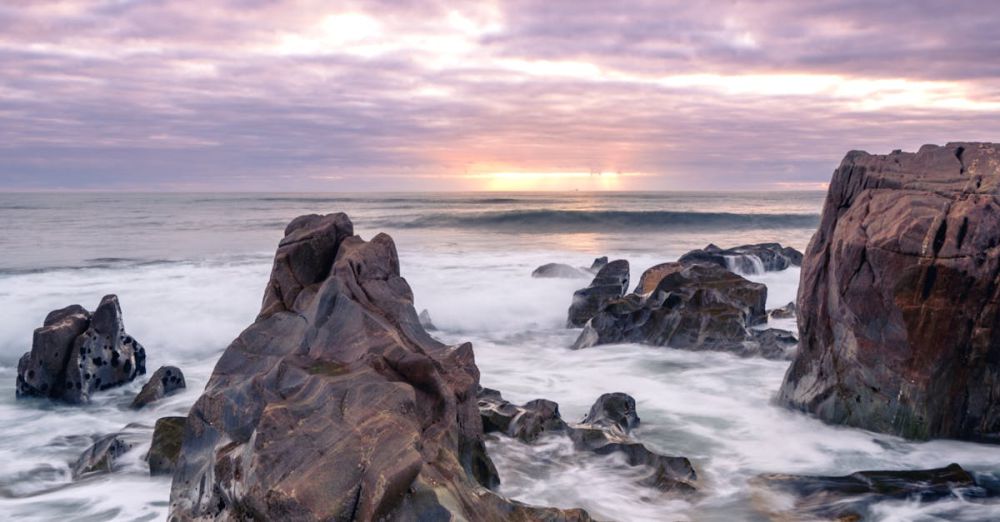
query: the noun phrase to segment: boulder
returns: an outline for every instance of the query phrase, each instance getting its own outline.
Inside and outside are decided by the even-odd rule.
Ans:
[[[596,273],[606,266],[609,262],[609,258],[606,256],[600,256],[602,257],[595,258],[588,270],[592,273]]]
[[[665,491],[683,494],[696,492],[697,476],[688,458],[662,455],[649,450],[646,446],[632,438],[629,432],[640,424],[633,397],[623,393],[612,393],[601,395],[582,422],[566,424],[561,417],[556,403],[543,399],[536,399],[519,407],[503,399],[499,391],[480,387],[479,394],[479,408],[486,432],[496,432],[531,444],[544,435],[559,435],[569,437],[577,450],[604,455],[619,453],[623,455],[628,465],[634,467],[644,467],[649,471],[639,479],[638,483]]]
[[[42,326],[34,331],[31,351],[23,355],[19,361],[16,388],[16,397],[45,397],[74,404],[87,403],[93,393],[124,384],[145,373],[145,350],[138,342],[125,332],[119,303],[116,295],[106,295],[95,311],[91,313],[77,304],[49,313]]]
[[[874,503],[889,500],[907,500],[923,502],[930,502],[947,498],[967,500],[997,495],[996,490],[979,485],[973,475],[955,463],[943,468],[923,470],[883,471],[861,471],[845,476],[808,476],[777,474],[766,474],[751,479],[751,485],[756,489],[755,496],[761,498],[754,504],[765,508],[776,519],[800,519],[867,520],[871,515],[867,509]],[[773,492],[793,498],[790,507],[787,502],[776,499],[768,503],[768,494]]]
[[[75,480],[85,475],[101,473],[109,473],[115,470],[117,458],[129,451],[142,442],[148,429],[135,424],[131,424],[119,432],[97,437],[92,445],[83,452],[71,466],[71,475]]]
[[[775,355],[772,351],[760,348],[766,340],[750,328],[766,321],[765,306],[767,290],[764,285],[749,281],[730,271],[713,264],[687,264],[676,262],[653,266],[642,275],[634,293],[621,298],[609,300],[586,326],[572,348],[579,349],[601,344],[633,342],[686,349],[727,351],[743,355]]]
[[[164,417],[157,420],[154,427],[150,449],[146,457],[151,475],[169,475],[173,473],[180,451],[186,417]]]
[[[172,366],[163,366],[153,373],[148,382],[144,385],[131,404],[131,408],[135,409],[139,409],[168,395],[178,390],[186,387],[185,380],[183,374],[179,368]]]
[[[550,263],[540,266],[533,271],[531,275],[534,278],[565,278],[569,279],[576,278],[585,278],[590,276],[589,272],[566,264],[558,263]]]
[[[418,320],[421,326],[427,331],[437,331],[437,328],[434,324],[428,310],[427,309],[423,309],[418,316]]]
[[[794,302],[790,302],[782,307],[774,309],[768,311],[768,315],[769,319],[794,319],[796,316],[796,306]]]
[[[924,145],[918,152],[875,155],[851,151],[832,176],[819,227],[806,252],[797,304],[801,336],[798,354],[789,368],[778,396],[779,403],[814,414],[824,421],[920,439],[940,437],[1000,443],[1000,276],[1000,144],[952,143],[945,146]]]
[[[572,302],[568,312],[568,327],[583,327],[590,318],[600,311],[607,302],[620,297],[627,291],[629,284],[629,264],[627,260],[615,260],[602,267],[587,288],[577,290],[574,294]]]
[[[726,249],[710,244],[703,249],[691,251],[680,257],[678,261],[682,263],[710,263],[741,274],[758,274],[770,271],[781,271],[793,266],[800,266],[804,255],[792,247],[784,247],[777,243],[763,243],[740,246]]]
[[[447,346],[430,337],[419,323],[410,287],[400,275],[398,256],[392,238],[382,233],[367,242],[353,235],[353,225],[345,214],[300,216],[290,223],[280,241],[259,317],[223,352],[203,393],[188,415],[170,494],[170,519],[262,520],[374,520],[397,521],[436,520],[589,520],[585,512],[530,507],[506,499],[490,491],[500,480],[484,446],[482,423],[476,401],[479,375],[470,343]]]

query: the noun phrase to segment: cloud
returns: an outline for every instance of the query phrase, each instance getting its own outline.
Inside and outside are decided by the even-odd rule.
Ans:
[[[621,188],[659,189],[817,186],[824,181],[847,149],[883,151],[949,141],[997,139],[1000,116],[1000,9],[990,2],[670,2],[522,1],[457,4],[442,2],[325,2],[317,0],[109,1],[17,1],[0,6],[0,188],[15,189],[402,190],[483,188],[481,174],[491,172],[627,172],[643,174],[622,179]]]

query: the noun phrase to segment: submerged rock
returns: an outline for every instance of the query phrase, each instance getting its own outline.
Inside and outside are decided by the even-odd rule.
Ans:
[[[158,400],[176,391],[186,387],[185,380],[183,374],[179,368],[172,366],[163,366],[153,373],[148,382],[144,385],[131,404],[131,408],[138,409]]]
[[[534,278],[585,278],[590,276],[589,272],[566,264],[558,263],[549,263],[540,266],[533,271],[531,275]]]
[[[782,307],[774,309],[768,311],[768,317],[771,319],[787,319],[791,318],[794,319],[796,315],[796,306],[794,302],[790,302]]]
[[[703,249],[691,251],[679,258],[678,262],[685,263],[710,263],[732,271],[744,274],[758,274],[769,271],[777,271],[784,270],[792,266],[800,266],[804,255],[792,247],[784,247],[777,243],[762,243],[760,244],[744,245],[727,249],[723,249],[711,243]]]
[[[750,328],[766,321],[765,306],[767,290],[764,285],[749,281],[730,271],[712,264],[687,264],[674,262],[658,265],[649,269],[642,275],[634,293],[621,298],[609,300],[586,326],[572,348],[577,349],[611,343],[634,342],[685,349],[727,351],[743,355],[759,355],[778,358],[784,357],[784,350],[778,351],[772,345],[781,339],[772,333],[762,334]]]
[[[805,255],[798,303],[801,337],[798,354],[787,372],[777,400],[783,404],[813,414],[825,421],[920,439],[942,437],[1000,443],[1000,327],[1000,144],[952,143],[943,147],[926,145],[916,153],[869,154],[851,151],[833,175],[818,228]]]
[[[150,449],[146,457],[151,475],[166,475],[173,474],[179,454],[185,426],[186,417],[164,417],[157,420],[154,427]]]
[[[409,286],[400,275],[395,245],[389,236],[380,233],[367,243],[353,234],[353,226],[345,214],[301,216],[290,223],[279,245],[260,316],[225,350],[206,387],[188,416],[170,495],[171,518],[187,519],[350,520],[553,520],[589,520],[584,511],[535,508],[507,500],[489,491],[499,480],[483,443],[483,428],[476,401],[479,375],[470,343],[447,347],[429,336],[420,325]]]
[[[94,443],[81,454],[71,467],[71,473],[74,479],[90,474],[101,473],[109,473],[115,470],[117,458],[128,452],[143,440],[143,434],[135,428],[142,428],[136,425],[129,425],[120,432],[106,435],[97,438]]]
[[[790,511],[787,503],[777,499],[773,502],[756,502],[776,516],[816,519],[857,520],[866,519],[868,507],[877,502],[894,499],[927,502],[948,498],[964,499],[993,496],[996,492],[978,485],[973,475],[955,463],[943,468],[923,470],[883,471],[863,471],[844,476],[808,476],[777,474],[766,474],[751,480],[751,484],[757,488],[760,496],[772,492],[793,497]]]
[[[582,327],[611,300],[621,297],[627,291],[629,284],[629,264],[627,260],[615,260],[603,266],[587,288],[578,290],[574,293],[572,302],[568,312],[568,327]]]
[[[577,450],[591,452],[601,455],[619,453],[624,456],[629,466],[646,466],[650,472],[640,480],[641,484],[662,490],[680,493],[690,493],[696,491],[697,476],[688,458],[660,455],[650,450],[630,436],[630,431],[639,425],[639,418],[636,412],[634,399],[625,393],[611,393],[602,395],[595,403],[583,421],[579,423],[567,423],[561,418],[556,402],[538,398],[519,407],[503,399],[499,391],[480,387],[479,394],[479,408],[486,433],[497,432],[530,444],[547,434],[560,434],[569,437]]]
[[[76,404],[89,402],[92,393],[131,382],[136,376],[145,374],[145,349],[125,332],[119,303],[116,295],[106,295],[92,314],[77,304],[49,313],[40,328],[34,331],[31,351],[23,355],[19,361],[16,388],[16,397],[44,397]]]

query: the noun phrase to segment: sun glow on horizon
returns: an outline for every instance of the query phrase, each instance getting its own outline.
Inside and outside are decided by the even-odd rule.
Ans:
[[[622,185],[622,178],[632,174],[613,172],[556,171],[548,172],[515,171],[494,172],[468,175],[469,178],[482,180],[486,183],[483,189],[493,191],[518,191],[571,190],[619,190]]]

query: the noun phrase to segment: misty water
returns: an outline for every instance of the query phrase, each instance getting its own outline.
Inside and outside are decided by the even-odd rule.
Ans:
[[[428,309],[444,342],[472,341],[484,386],[500,389],[514,403],[542,397],[557,401],[566,420],[579,419],[601,393],[620,391],[634,395],[642,422],[635,436],[658,452],[690,457],[700,477],[700,495],[682,500],[635,484],[632,470],[616,457],[577,453],[564,438],[544,438],[533,446],[507,439],[491,439],[487,446],[500,474],[502,494],[531,504],[586,508],[595,518],[621,520],[767,520],[766,510],[780,508],[783,501],[753,489],[747,480],[766,472],[836,475],[867,469],[910,469],[938,467],[954,462],[980,474],[1000,471],[1000,452],[993,446],[952,441],[910,442],[891,436],[832,426],[771,404],[788,362],[629,344],[568,350],[580,330],[564,328],[572,291],[588,284],[586,279],[532,279],[531,270],[549,261],[588,266],[597,255],[630,260],[634,282],[644,269],[710,243],[725,246],[774,240],[803,250],[817,224],[822,193],[696,193],[568,194],[272,195],[0,194],[0,441],[0,520],[164,520],[168,511],[169,477],[150,477],[142,457],[149,443],[126,453],[115,473],[72,480],[69,466],[94,438],[126,427],[148,432],[158,417],[185,414],[202,390],[222,350],[257,314],[275,247],[288,220],[303,213],[348,212],[362,238],[384,230],[395,238],[404,274],[415,292],[417,309]],[[97,395],[92,405],[70,406],[13,398],[17,359],[30,348],[32,332],[48,311],[76,302],[92,310],[107,292],[120,295],[126,329],[147,347],[149,371],[170,363],[184,369],[189,388],[138,413],[126,407],[145,379]],[[987,520],[1000,518],[1000,505],[956,499],[926,504],[900,500],[876,504],[867,515],[874,520]],[[746,276],[767,285],[769,308],[795,300],[799,270],[791,270]],[[795,328],[788,319],[777,327]]]

